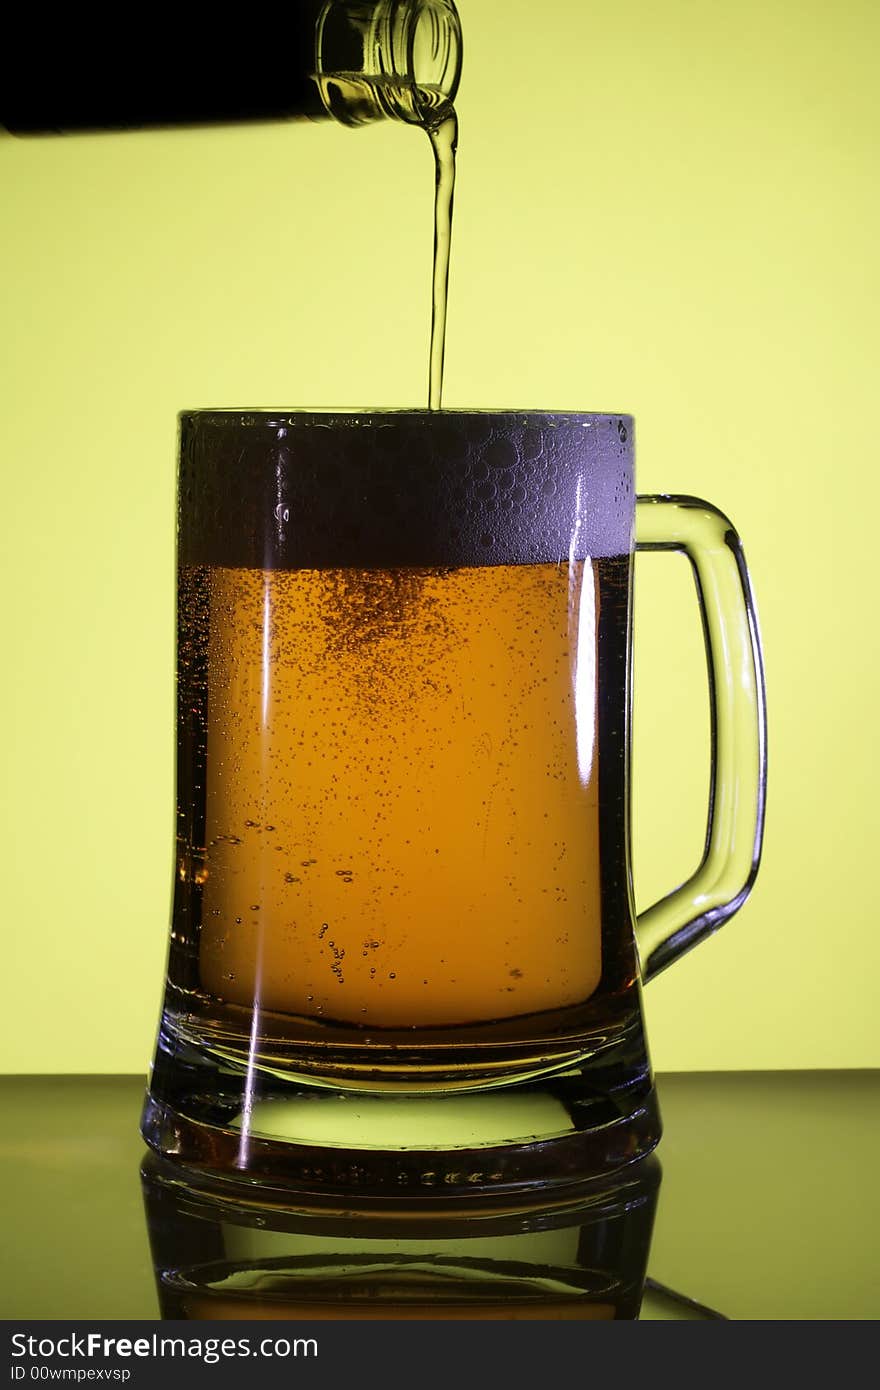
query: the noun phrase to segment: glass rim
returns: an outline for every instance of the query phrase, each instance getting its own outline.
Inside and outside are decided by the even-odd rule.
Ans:
[[[544,422],[552,427],[558,424],[581,424],[587,426],[604,422],[616,421],[632,427],[636,419],[631,413],[623,411],[583,411],[559,409],[511,408],[444,408],[436,411],[425,407],[384,407],[374,408],[315,406],[316,407],[190,408],[178,411],[178,421],[198,420],[220,424],[235,423],[240,426],[252,424],[285,425],[324,419],[349,420],[367,423],[390,418],[402,418],[431,420],[439,423],[473,417],[510,422],[521,421],[526,424]]]

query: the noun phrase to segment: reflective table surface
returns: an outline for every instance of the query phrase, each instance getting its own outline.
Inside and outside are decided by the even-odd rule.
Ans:
[[[144,1082],[138,1077],[14,1077],[1,1080],[5,1123],[0,1134],[5,1256],[0,1274],[0,1317],[7,1319],[156,1319],[160,1317],[579,1317],[633,1317],[647,1266],[641,1319],[875,1319],[880,1313],[875,1254],[880,1227],[875,1167],[880,1138],[880,1072],[781,1073],[661,1075],[658,1084],[666,1132],[654,1162],[609,1192],[592,1192],[569,1210],[437,1219],[436,1212],[402,1232],[374,1219],[268,1211],[254,1201],[218,1203],[180,1188],[176,1171],[148,1161],[137,1129]]]

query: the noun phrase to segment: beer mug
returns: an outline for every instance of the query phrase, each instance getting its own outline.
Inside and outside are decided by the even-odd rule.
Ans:
[[[631,1162],[655,1146],[661,1132],[640,1006],[640,985],[717,927],[746,900],[760,861],[765,781],[765,730],[760,643],[742,547],[729,520],[708,503],[688,497],[635,497],[632,418],[595,414],[440,412],[199,411],[182,415],[179,484],[177,859],[167,984],[142,1133],[158,1153],[220,1177],[377,1193],[543,1190]],[[631,599],[634,549],[684,551],[692,563],[702,610],[712,707],[712,770],[706,850],[695,876],[638,918],[634,911],[629,852]]]

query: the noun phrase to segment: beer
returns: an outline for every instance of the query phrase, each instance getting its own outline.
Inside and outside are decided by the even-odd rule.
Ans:
[[[181,576],[181,591],[205,619],[193,642],[207,645],[206,845],[196,864],[203,883],[199,958],[201,982],[209,994],[231,1003],[372,1029],[460,1027],[570,1007],[590,997],[602,973],[595,753],[592,735],[577,741],[574,689],[586,679],[592,701],[595,681],[594,572],[580,565],[417,570],[264,571],[219,569]],[[180,873],[193,873],[193,861],[182,858]]]
[[[505,438],[481,438],[481,416],[401,413],[359,426],[357,417],[310,417],[292,427],[256,417],[207,417],[201,436],[229,435],[208,469],[202,436],[183,439],[179,593],[179,837],[173,937],[165,1025],[177,1037],[244,1067],[363,1089],[445,1090],[508,1080],[565,1065],[622,1039],[637,1018],[637,985],[625,872],[625,658],[629,592],[629,553],[590,554],[588,530],[608,520],[570,494],[585,482],[568,455],[571,431],[564,416],[545,441],[523,416]],[[608,499],[606,461],[588,491]],[[273,447],[236,449],[255,431]],[[616,482],[625,515],[625,468]],[[616,549],[601,535],[592,551]]]
[[[435,119],[427,128],[434,156],[435,168],[434,229],[432,275],[432,303],[429,360],[428,406],[431,410],[440,410],[442,403],[449,276],[458,130],[458,118],[453,108],[448,105],[442,111],[442,119]]]

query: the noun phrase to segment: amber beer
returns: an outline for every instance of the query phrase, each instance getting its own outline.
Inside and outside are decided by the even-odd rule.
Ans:
[[[592,436],[577,418],[401,413],[366,416],[197,415],[184,420],[180,517],[178,839],[177,889],[165,1029],[191,1047],[243,1066],[362,1089],[445,1089],[498,1082],[551,1069],[620,1042],[634,1016],[637,988],[625,862],[626,657],[632,500],[630,451],[623,422],[597,419]]]

